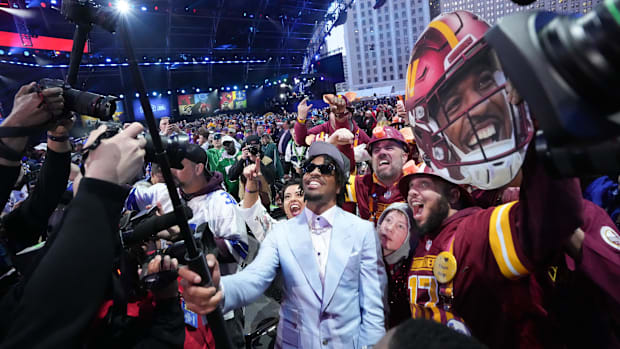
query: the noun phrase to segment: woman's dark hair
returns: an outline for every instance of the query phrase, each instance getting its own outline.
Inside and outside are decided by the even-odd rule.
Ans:
[[[302,181],[298,178],[292,178],[284,183],[281,189],[280,196],[282,199],[283,200],[284,200],[284,196],[286,191],[288,187],[295,185],[297,185],[301,188],[302,187],[301,182]]]
[[[318,155],[308,159],[304,164],[310,163],[314,158],[321,156],[324,160],[324,164],[333,164],[335,168],[335,174],[336,184],[337,188],[340,188],[340,192],[338,193],[336,198],[338,207],[340,207],[344,204],[345,200],[346,185],[348,181],[348,179],[343,171],[338,165],[338,163],[329,156],[325,155]]]

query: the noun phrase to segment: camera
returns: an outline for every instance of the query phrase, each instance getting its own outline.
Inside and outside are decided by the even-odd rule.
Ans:
[[[258,156],[260,153],[260,147],[255,145],[251,145],[247,147],[249,148],[248,149],[249,153],[255,156]]]
[[[617,40],[620,35],[620,21],[618,14],[620,0],[607,0],[582,17],[556,15],[548,12],[524,12],[505,17],[486,33],[485,40],[496,52],[504,71],[516,89],[527,102],[530,111],[536,118],[541,130],[537,133],[536,146],[537,153],[542,156],[551,171],[563,176],[574,176],[607,173],[617,173],[620,169],[620,164],[617,160],[620,156],[620,68],[620,47]]]
[[[62,117],[70,117],[70,112],[72,111],[78,114],[91,116],[106,121],[111,120],[116,110],[116,102],[117,98],[113,96],[105,96],[85,91],[75,89],[61,80],[57,79],[44,78],[39,81],[38,87],[42,90],[49,88],[58,87],[62,88],[63,92],[65,111]]]
[[[187,148],[189,144],[189,136],[185,134],[177,134],[169,137],[165,136],[160,136],[163,148],[166,152],[172,168],[179,169],[183,169],[182,161],[185,157]],[[110,138],[122,131],[122,125],[114,122],[105,122],[99,121],[95,127],[103,125],[107,127],[101,138],[102,139]],[[146,140],[145,151],[145,161],[158,163],[154,145],[151,135],[145,132],[144,136]]]

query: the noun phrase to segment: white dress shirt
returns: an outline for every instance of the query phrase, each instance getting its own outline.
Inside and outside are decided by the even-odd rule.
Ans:
[[[324,284],[324,280],[329,250],[330,241],[333,225],[333,221],[337,206],[335,205],[320,215],[317,215],[306,207],[304,209],[305,214],[310,230],[312,243],[319,267],[320,278],[322,283]]]

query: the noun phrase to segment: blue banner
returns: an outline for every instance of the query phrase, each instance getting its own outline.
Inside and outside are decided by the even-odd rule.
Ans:
[[[150,97],[149,99],[154,116],[158,119],[162,117],[171,117],[170,102],[169,97],[165,96],[160,97]],[[144,120],[144,112],[140,103],[139,99],[133,100],[133,108],[135,120]]]

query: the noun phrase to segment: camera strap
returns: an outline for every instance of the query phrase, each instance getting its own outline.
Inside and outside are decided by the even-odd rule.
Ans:
[[[81,162],[80,165],[80,171],[83,177],[84,175],[85,177],[85,164],[88,157],[90,151],[94,151],[101,143],[102,140],[107,138],[106,133],[107,132],[102,132],[94,141],[94,142],[87,147],[83,148],[81,152],[82,156]]]
[[[0,127],[0,138],[5,138],[26,137],[38,133],[45,129],[47,123],[36,126],[24,127],[20,127],[4,126]]]

